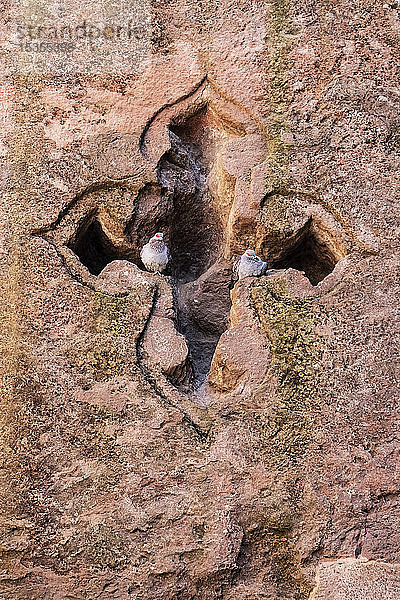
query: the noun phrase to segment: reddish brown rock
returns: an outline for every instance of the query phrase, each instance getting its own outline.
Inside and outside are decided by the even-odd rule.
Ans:
[[[374,561],[356,561],[351,558],[337,561],[321,563],[317,576],[317,585],[309,599],[314,600],[357,600],[361,598],[365,600],[373,600],[377,597],[381,597],[387,600],[394,600],[400,596],[400,568],[398,564],[390,564]]]
[[[255,316],[254,309],[251,305],[250,287],[252,278],[248,278],[246,282],[242,281],[237,283],[231,293],[232,303],[229,328],[220,338],[212,362],[208,382],[213,388],[223,393],[234,390],[243,395],[245,388],[253,390],[263,381],[270,365],[270,356],[266,347],[265,338],[259,330]]]
[[[279,600],[398,598],[399,465],[398,362],[399,334],[399,115],[398,10],[393,3],[348,2],[192,2],[120,4],[111,20],[100,2],[69,3],[62,16],[41,6],[5,3],[0,25],[2,33],[0,248],[1,520],[1,599],[8,600],[66,599]],[[146,24],[138,39],[76,39],[76,52],[45,52],[20,46],[19,26],[60,26],[98,19],[109,27],[125,26],[140,7]],[[250,245],[276,271],[272,276],[236,285],[229,308],[229,264]],[[140,271],[140,245],[161,229],[172,252],[171,271],[165,278]],[[174,386],[166,376],[172,365],[182,365],[187,347],[196,385]],[[162,326],[169,340],[167,350],[153,345]],[[151,353],[143,351],[151,333]]]
[[[252,358],[256,345],[251,343],[252,335],[252,330],[241,327],[231,329],[223,334],[220,339],[214,355],[208,380],[210,384],[219,391],[229,391],[234,390],[245,375],[247,377],[252,366]]]
[[[183,382],[188,375],[188,350],[185,338],[182,334],[178,333],[172,320],[164,317],[153,316],[150,321],[143,338],[143,352],[154,365],[158,366],[161,370],[173,383],[178,384]]]
[[[95,281],[95,285],[98,290],[117,295],[124,294],[128,294],[133,287],[142,286],[146,288],[150,288],[154,287],[146,276],[140,271],[136,265],[125,260],[117,260],[109,263],[101,272]]]
[[[187,283],[183,285],[180,293],[181,302],[186,305],[191,319],[201,330],[213,333],[220,334],[224,332],[228,324],[229,312],[231,304],[229,289],[232,276],[232,264],[229,262],[218,262],[211,267],[206,272],[193,282]]]

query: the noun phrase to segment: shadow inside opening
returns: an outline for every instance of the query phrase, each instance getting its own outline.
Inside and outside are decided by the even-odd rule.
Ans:
[[[304,272],[311,283],[315,286],[331,273],[338,261],[334,253],[332,248],[318,233],[311,218],[299,239],[288,249],[283,251],[281,255],[272,265],[275,269],[285,269],[292,268]]]
[[[131,255],[114,246],[104,232],[100,223],[96,218],[81,225],[73,239],[69,241],[68,246],[78,257],[82,263],[87,267],[90,273],[97,276],[111,261],[129,259]]]

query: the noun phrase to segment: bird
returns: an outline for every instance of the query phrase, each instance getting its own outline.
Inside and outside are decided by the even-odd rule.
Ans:
[[[143,264],[148,271],[161,273],[165,271],[170,258],[169,250],[163,240],[163,233],[158,232],[150,239],[148,243],[144,245],[141,251],[140,256]]]
[[[258,277],[266,274],[268,270],[267,262],[262,261],[255,253],[255,251],[251,249],[247,249],[243,255],[239,258],[237,260],[234,266],[234,270],[237,274],[239,280],[248,277]]]

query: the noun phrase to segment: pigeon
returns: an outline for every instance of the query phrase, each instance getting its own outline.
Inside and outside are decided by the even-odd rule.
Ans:
[[[158,232],[154,235],[146,245],[142,249],[140,256],[143,264],[148,271],[162,273],[166,268],[170,258],[169,250],[163,240],[163,233]]]
[[[234,265],[234,270],[236,270],[239,280],[248,277],[256,277],[261,276],[266,274],[268,270],[268,266],[266,262],[263,261],[256,255],[254,250],[248,249],[241,257],[237,259],[237,263]]]

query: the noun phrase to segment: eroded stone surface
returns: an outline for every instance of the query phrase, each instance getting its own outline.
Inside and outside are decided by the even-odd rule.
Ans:
[[[311,596],[311,600],[357,600],[361,598],[365,600],[372,600],[378,596],[390,600],[398,598],[400,593],[400,568],[398,564],[390,564],[374,561],[364,562],[350,559],[321,564],[318,571],[318,584]]]
[[[396,195],[399,185],[398,11],[394,5],[341,2],[334,3],[194,2],[151,3],[152,46],[140,72],[122,75],[18,74],[14,43],[2,48],[1,63],[15,75],[3,81],[2,108],[0,249],[2,430],[1,526],[2,562],[0,593],[5,600],[170,598],[176,600],[309,599],[380,597],[389,600],[398,596],[399,471],[398,467],[399,217]],[[257,328],[259,340],[249,351],[262,361],[245,392],[235,381],[200,409],[142,357],[142,341],[152,318],[176,319],[171,283],[127,266],[127,279],[112,261],[138,261],[141,239],[161,229],[178,241],[202,240],[195,262],[185,246],[179,247],[180,276],[197,294],[195,280],[221,259],[228,261],[251,244],[262,257],[288,269],[245,286],[253,311],[237,294],[232,310],[226,357],[239,372],[252,328]],[[310,218],[320,225],[319,234],[339,262],[330,274],[314,288],[291,264],[280,265],[285,244],[295,240]],[[103,251],[111,261],[99,278],[78,260],[73,238],[89,216],[101,222]],[[162,193],[157,163],[171,149],[170,120],[182,147],[201,138],[200,147],[171,158]],[[218,335],[227,316],[202,308],[193,315],[203,327],[209,318]],[[3,31],[8,33],[15,10],[5,6]],[[210,210],[198,221],[199,197]],[[192,128],[185,143],[182,129],[190,121]],[[203,110],[199,127],[189,120]],[[204,157],[195,167],[196,152]]]
[[[111,294],[128,294],[134,287],[141,286],[149,288],[153,287],[149,279],[139,270],[137,266],[132,263],[125,260],[116,260],[108,264],[101,272],[95,281],[96,289]]]
[[[182,383],[189,374],[189,367],[187,363],[188,355],[188,348],[184,336],[178,332],[172,320],[167,318],[154,316],[150,320],[149,324],[144,335],[143,344],[143,351],[155,365],[159,366],[161,370],[172,382],[177,384]]]
[[[245,280],[237,283],[231,293],[232,305],[230,312],[229,326],[227,330],[220,338],[212,362],[208,382],[214,389],[224,393],[233,391],[240,384],[239,394],[243,394],[245,387],[253,391],[263,380],[270,366],[270,357],[265,338],[260,331],[252,304],[250,288],[254,279],[249,277]]]

